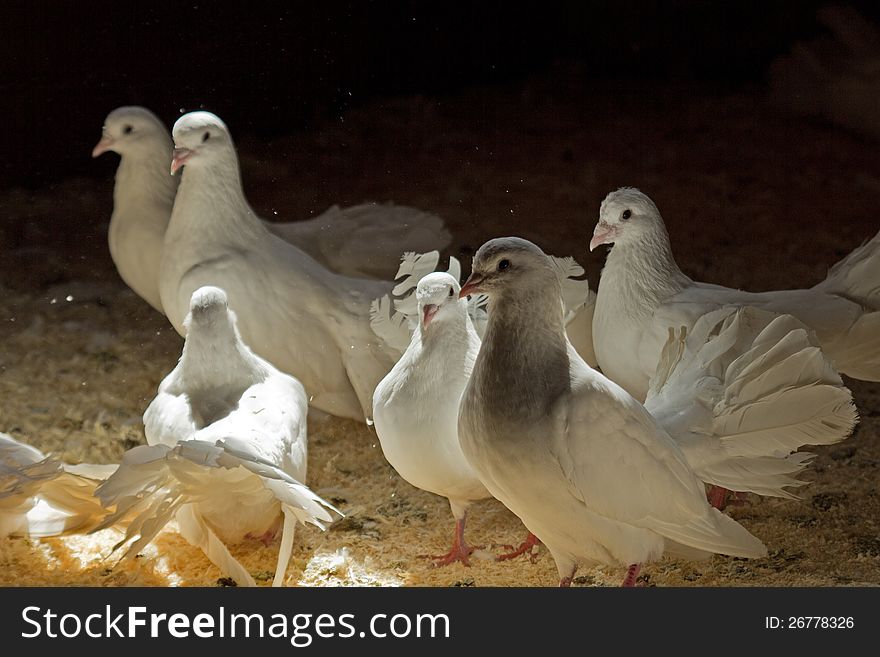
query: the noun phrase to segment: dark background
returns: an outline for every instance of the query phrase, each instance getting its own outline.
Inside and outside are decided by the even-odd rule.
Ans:
[[[182,111],[203,107],[220,114],[235,133],[264,137],[298,132],[375,99],[418,94],[436,97],[465,88],[511,83],[562,66],[581,81],[696,82],[730,88],[763,83],[769,63],[797,40],[810,38],[822,31],[815,18],[820,2],[792,0],[773,2],[638,1],[520,2],[270,2],[214,3],[201,0],[186,2],[95,2],[6,0],[0,7],[0,120],[3,158],[0,185],[33,188],[68,175],[107,175],[116,164],[109,157],[94,165],[87,157],[106,112],[122,104],[142,104],[170,123]],[[880,13],[872,2],[857,8],[869,18]]]

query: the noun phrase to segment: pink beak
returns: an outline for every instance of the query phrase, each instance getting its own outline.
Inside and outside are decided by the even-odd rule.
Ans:
[[[423,325],[426,329],[428,325],[429,325],[433,318],[439,310],[439,306],[432,304],[426,304],[423,309]]]
[[[598,246],[604,244],[609,244],[614,242],[618,234],[618,229],[604,222],[600,221],[596,226],[589,247],[590,251],[592,251]]]
[[[464,298],[476,292],[480,292],[479,286],[484,282],[484,278],[475,273],[472,273],[461,289],[459,294],[459,298]]]
[[[104,136],[95,146],[92,151],[92,157],[95,158],[106,152],[111,149],[114,143],[114,139],[108,136]]]
[[[174,175],[179,169],[183,167],[193,154],[192,150],[184,148],[174,148],[172,155],[172,159],[170,171],[171,175]]]

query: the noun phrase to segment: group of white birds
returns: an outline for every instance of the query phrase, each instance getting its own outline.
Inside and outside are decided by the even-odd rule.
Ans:
[[[825,280],[811,288],[755,294],[693,281],[678,269],[661,215],[650,198],[632,187],[611,192],[603,202],[589,248],[612,245],[595,295],[574,259],[549,257],[530,241],[514,237],[493,238],[477,251],[466,283],[453,257],[447,271],[435,271],[451,236],[440,218],[411,208],[376,204],[331,209],[316,218],[292,223],[266,223],[250,208],[242,188],[237,154],[228,129],[216,115],[201,111],[180,116],[170,136],[159,119],[141,107],[122,107],[109,114],[93,157],[112,150],[120,155],[108,243],[121,278],[186,337],[182,354],[144,414],[146,445],[133,448],[117,466],[69,466],[0,434],[0,535],[44,536],[114,526],[124,533],[125,556],[137,554],[173,518],[180,533],[241,586],[255,582],[225,547],[248,536],[270,540],[282,533],[274,585],[283,583],[297,522],[326,526],[339,512],[306,487],[307,408],[374,424],[386,459],[410,484],[448,499],[455,521],[454,545],[435,563],[467,562],[472,551],[463,534],[469,504],[492,495],[522,520],[529,533],[522,546],[499,559],[526,553],[540,540],[555,558],[561,585],[569,585],[579,564],[627,567],[624,585],[634,585],[641,565],[667,554],[693,560],[719,554],[757,558],[767,553],[762,542],[720,510],[729,491],[790,498],[812,456],[798,448],[843,441],[858,421],[851,394],[838,375],[880,381],[880,233],[832,268]]]

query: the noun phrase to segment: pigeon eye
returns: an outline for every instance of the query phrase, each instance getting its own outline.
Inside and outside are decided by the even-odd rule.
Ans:
[[[125,125],[123,129],[123,133],[125,134],[129,134],[133,132],[133,126],[129,125]]]
[[[205,132],[202,138],[202,141],[203,143],[208,141],[210,137],[210,133],[209,132]]]
[[[511,262],[507,259],[503,259],[501,260],[500,260],[497,266],[498,271],[502,271],[507,270],[510,266]]]
[[[624,221],[626,221],[630,219],[632,215],[632,213],[630,209],[625,209],[627,210],[624,210],[620,218]]]
[[[448,297],[453,297],[453,289],[451,286],[449,289]]]

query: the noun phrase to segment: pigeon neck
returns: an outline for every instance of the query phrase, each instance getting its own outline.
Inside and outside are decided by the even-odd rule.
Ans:
[[[255,236],[262,236],[266,231],[244,196],[237,158],[233,155],[207,165],[184,167],[168,234],[173,241],[182,232],[197,231],[203,238],[205,228],[224,241],[231,236],[240,243],[250,241]]]
[[[422,319],[423,311],[419,306],[419,329],[423,349],[427,349],[436,344],[444,342],[450,339],[460,338],[464,339],[467,335],[467,300],[459,300],[455,313],[451,313],[452,316],[439,321],[434,321],[426,328]]]
[[[190,326],[188,331],[181,358],[181,378],[185,389],[192,390],[218,389],[232,387],[243,390],[265,379],[268,375],[266,368],[259,362],[241,340],[236,330],[228,326],[218,327],[206,327]]]
[[[660,225],[652,232],[632,243],[615,244],[611,249],[606,259],[606,263],[601,275],[598,293],[598,297],[612,298],[620,302],[631,302],[636,300],[651,312],[664,300],[682,290],[690,280],[681,272],[674,259],[668,235],[664,227]]]
[[[144,154],[122,156],[116,175],[116,181],[114,189],[114,206],[121,209],[130,206],[140,209],[145,202],[154,203],[162,207],[167,207],[168,213],[164,218],[166,222],[170,215],[178,185],[178,178],[171,176],[169,172],[169,164],[171,160],[172,146],[170,140],[161,144],[157,143]]]
[[[564,329],[561,289],[555,275],[550,290],[540,289],[509,299],[502,296],[490,300],[490,313],[484,340],[475,365],[474,376],[483,408],[498,422],[506,423],[530,418],[546,416],[554,403],[570,386],[567,340]]]

